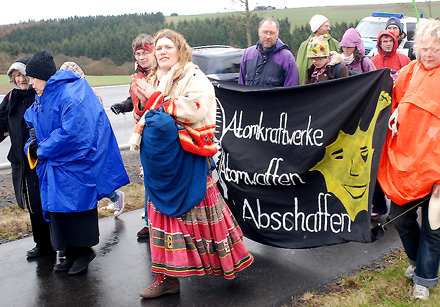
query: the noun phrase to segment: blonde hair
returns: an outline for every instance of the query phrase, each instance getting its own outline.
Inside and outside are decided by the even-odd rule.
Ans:
[[[162,38],[167,38],[171,40],[174,44],[177,50],[179,58],[179,64],[182,66],[191,61],[192,56],[192,52],[191,48],[183,36],[179,33],[169,29],[164,29],[157,32],[154,39],[154,46],[156,47],[158,40]],[[155,75],[159,67],[156,60],[156,64],[152,68],[149,77]]]
[[[417,24],[414,38],[415,40],[415,53],[417,60],[421,61],[421,49],[423,41],[430,39],[434,39],[434,43],[440,46],[440,21],[433,19],[429,19],[421,21]]]

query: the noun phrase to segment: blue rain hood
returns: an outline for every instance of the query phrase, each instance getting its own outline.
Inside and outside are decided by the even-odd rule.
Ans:
[[[61,70],[51,77],[46,84],[42,96],[36,96],[36,101],[26,112],[24,118],[29,126],[35,127],[36,140],[29,139],[25,147],[26,154],[29,146],[34,140],[38,145],[37,154],[39,158],[37,169],[40,182],[41,199],[44,211],[59,212],[79,212],[96,208],[98,200],[106,196],[115,190],[129,183],[129,181],[111,125],[105,112],[94,92],[85,79],[81,78],[70,71]]]

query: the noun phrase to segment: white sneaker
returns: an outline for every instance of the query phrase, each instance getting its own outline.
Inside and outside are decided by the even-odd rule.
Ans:
[[[142,178],[143,178],[144,175],[144,171],[142,166],[141,165],[140,170],[139,177]]]
[[[426,300],[429,298],[429,289],[426,287],[421,285],[415,284],[412,297],[415,299],[419,299]]]
[[[415,266],[411,265],[406,269],[406,270],[404,274],[405,277],[412,280],[413,279],[413,275],[416,268]]]
[[[117,201],[113,203],[114,205],[114,216],[117,217],[123,212],[124,206],[124,192],[120,191],[117,191],[119,197]]]

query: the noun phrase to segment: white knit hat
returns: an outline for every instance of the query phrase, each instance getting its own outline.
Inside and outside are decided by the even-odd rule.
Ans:
[[[311,31],[314,33],[321,27],[324,22],[328,21],[328,20],[325,16],[317,14],[318,15],[315,15],[311,18],[309,24],[310,22]]]

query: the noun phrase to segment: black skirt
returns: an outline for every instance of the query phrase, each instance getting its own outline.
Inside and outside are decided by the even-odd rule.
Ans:
[[[54,250],[63,250],[67,247],[76,246],[87,247],[91,247],[99,243],[98,213],[96,208],[87,211],[70,213],[47,212],[47,216],[49,219],[51,240]]]

